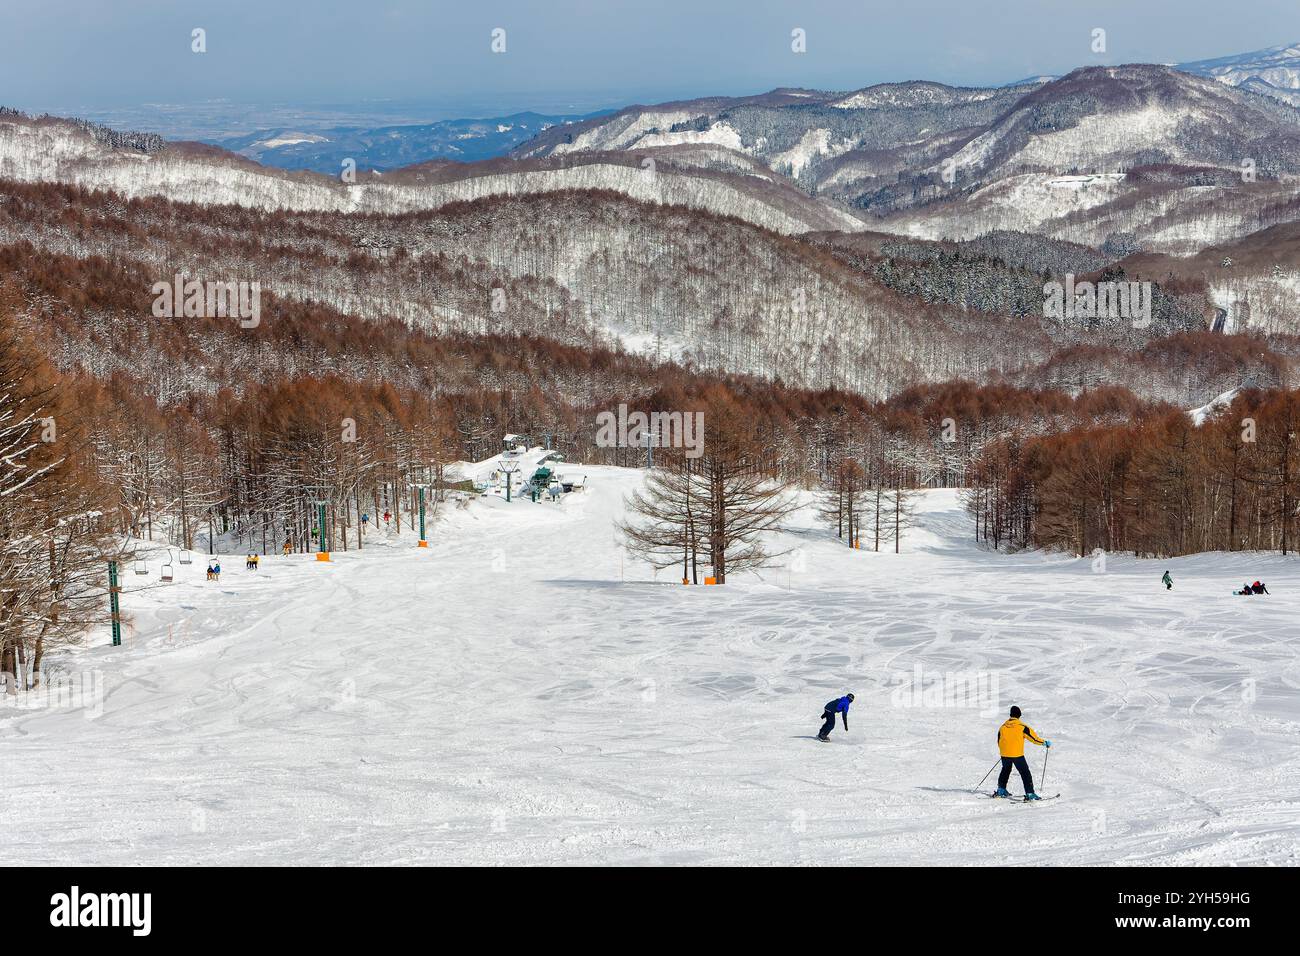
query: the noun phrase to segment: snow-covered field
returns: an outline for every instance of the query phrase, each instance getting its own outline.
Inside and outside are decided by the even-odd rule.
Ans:
[[[1110,556],[1101,574],[1088,561],[1044,554],[994,555],[976,548],[954,491],[927,493],[903,555],[847,550],[803,513],[779,544],[795,549],[783,569],[721,587],[685,587],[621,557],[612,526],[638,471],[592,467],[590,489],[556,504],[482,499],[442,514],[427,551],[372,530],[367,547],[319,564],[306,556],[267,557],[256,574],[231,555],[220,584],[204,582],[201,558],[171,585],[124,596],[133,624],[121,648],[108,647],[106,630],[66,662],[71,674],[102,679],[102,707],[0,708],[0,818],[8,820],[0,864],[567,863],[1296,864],[1300,838],[1299,562],[1273,555],[1210,555],[1160,562]],[[994,801],[970,792],[997,757],[993,735],[1011,702],[1054,744],[1042,793],[1063,796],[1034,806]],[[909,689],[917,668],[952,687],[982,687],[985,698],[944,704]],[[814,740],[823,703],[853,690],[850,733]],[[1273,596],[1233,598],[1233,587],[1260,577]],[[1041,777],[1044,750],[1029,747],[1030,766]],[[1167,567],[1176,581],[1170,593],[1158,581]]]

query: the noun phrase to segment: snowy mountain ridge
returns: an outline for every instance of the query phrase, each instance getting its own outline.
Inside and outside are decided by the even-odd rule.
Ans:
[[[1179,70],[1211,78],[1231,86],[1241,86],[1252,80],[1260,81],[1278,90],[1300,90],[1300,43],[1288,43],[1258,51],[1178,64]]]
[[[458,202],[568,190],[612,190],[644,202],[679,205],[738,218],[784,234],[820,229],[861,229],[863,224],[848,212],[808,197],[770,177],[728,177],[707,169],[667,164],[650,171],[630,158],[608,163],[595,156],[570,164],[529,163],[489,166],[445,164],[432,168],[411,168],[387,180],[377,173],[358,175],[353,183],[309,173],[285,173],[216,150],[195,156],[177,147],[152,154],[106,147],[70,123],[0,116],[0,176],[26,182],[63,182],[91,189],[111,189],[126,197],[154,196],[208,205],[232,204],[267,210],[322,211],[346,213],[397,213],[436,209]]]
[[[884,214],[875,228],[928,238],[968,239],[997,228],[1042,234],[1099,248],[1111,235],[1132,233],[1144,248],[1185,255],[1210,244],[1235,239],[1274,223],[1275,207],[1289,191],[1288,180],[1300,174],[1300,112],[1278,102],[1166,67],[1138,66],[1084,68],[1034,90],[987,127],[958,140],[944,140],[914,152],[927,161],[919,172],[876,162],[855,179],[839,169],[834,191],[843,197],[875,185],[871,203]],[[1242,176],[1243,157],[1250,158],[1252,177]]]
[[[211,139],[206,141],[272,167],[293,170],[305,169],[329,175],[337,174],[343,162],[350,159],[360,168],[386,171],[413,164],[436,160],[470,162],[502,156],[528,139],[549,128],[582,121],[601,114],[557,115],[526,112],[491,118],[446,120],[427,124],[398,124],[372,127],[334,126],[301,130],[290,128],[260,129],[253,133]]]
[[[1300,91],[1278,73],[1271,95],[1259,95],[1265,69],[1291,69],[1298,47],[1282,48],[1172,67],[1141,65],[1081,68],[1059,78],[1038,78],[1010,87],[962,88],[924,81],[879,84],[847,93],[784,89],[749,97],[712,97],[623,110],[550,126],[520,144],[509,158],[462,164],[441,161],[359,176],[354,185],[259,167],[215,151],[196,156],[183,145],[149,157],[88,147],[83,141],[23,141],[20,121],[0,116],[0,174],[28,181],[56,181],[186,201],[349,212],[398,212],[440,208],[448,203],[567,189],[612,189],[644,202],[671,203],[738,218],[788,235],[814,230],[877,230],[932,239],[967,239],[996,229],[1029,232],[1099,247],[1115,235],[1133,234],[1143,249],[1181,255],[1248,235],[1289,214],[1287,178],[1300,176]],[[350,144],[315,141],[316,134],[286,128],[231,143],[251,155],[320,148],[351,149]],[[494,124],[519,136],[528,122]],[[480,124],[459,136],[498,135]],[[1240,174],[1244,156],[1253,164],[1249,181]],[[1147,176],[1142,170],[1167,168],[1174,172]],[[1077,174],[1091,178],[1063,188]],[[53,124],[29,124],[47,134]]]
[[[1241,237],[1273,223],[1289,177],[1300,177],[1300,113],[1288,102],[1300,94],[1257,95],[1257,77],[1237,86],[1181,68],[1138,64],[1081,68],[1059,78],[1040,77],[1011,88],[964,89],[924,82],[882,84],[847,94],[688,101],[654,107],[636,107],[565,130],[551,130],[520,146],[515,156],[574,155],[602,149],[652,157],[676,145],[709,143],[720,153],[740,154],[821,199],[854,208],[877,230],[936,239],[964,239],[997,229],[1043,233],[1058,239],[1100,246],[1115,234],[1136,234],[1144,248],[1178,254]],[[1090,175],[1092,187],[1060,188],[1068,176]],[[1171,177],[1145,176],[1143,169],[1166,167],[1186,171]],[[1253,179],[1242,178],[1243,156],[1251,159]]]

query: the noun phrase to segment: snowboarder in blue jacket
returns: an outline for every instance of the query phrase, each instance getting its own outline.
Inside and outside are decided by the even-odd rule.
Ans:
[[[827,703],[821,716],[825,721],[817,737],[823,741],[828,741],[828,736],[835,725],[835,714],[841,714],[844,730],[848,731],[847,718],[848,709],[855,697],[851,692],[842,697]]]

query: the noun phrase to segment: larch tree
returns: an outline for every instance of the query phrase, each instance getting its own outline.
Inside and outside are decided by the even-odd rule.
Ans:
[[[44,657],[50,648],[79,639],[102,605],[105,594],[102,579],[108,554],[101,502],[105,493],[95,473],[92,449],[76,425],[75,412],[65,403],[58,380],[10,316],[0,311],[0,665],[8,694],[40,682]]]

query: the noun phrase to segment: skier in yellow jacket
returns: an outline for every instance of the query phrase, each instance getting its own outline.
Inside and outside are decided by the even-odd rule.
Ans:
[[[1035,744],[1051,748],[1051,741],[1042,739],[1027,725],[1020,720],[1021,712],[1019,707],[1011,706],[1009,719],[1002,724],[996,734],[1001,758],[1001,770],[998,780],[998,786],[995,796],[1005,798],[1009,796],[1006,786],[1013,766],[1019,771],[1025,793],[1025,801],[1042,799],[1034,792],[1032,776],[1024,754],[1024,740],[1029,740]]]

